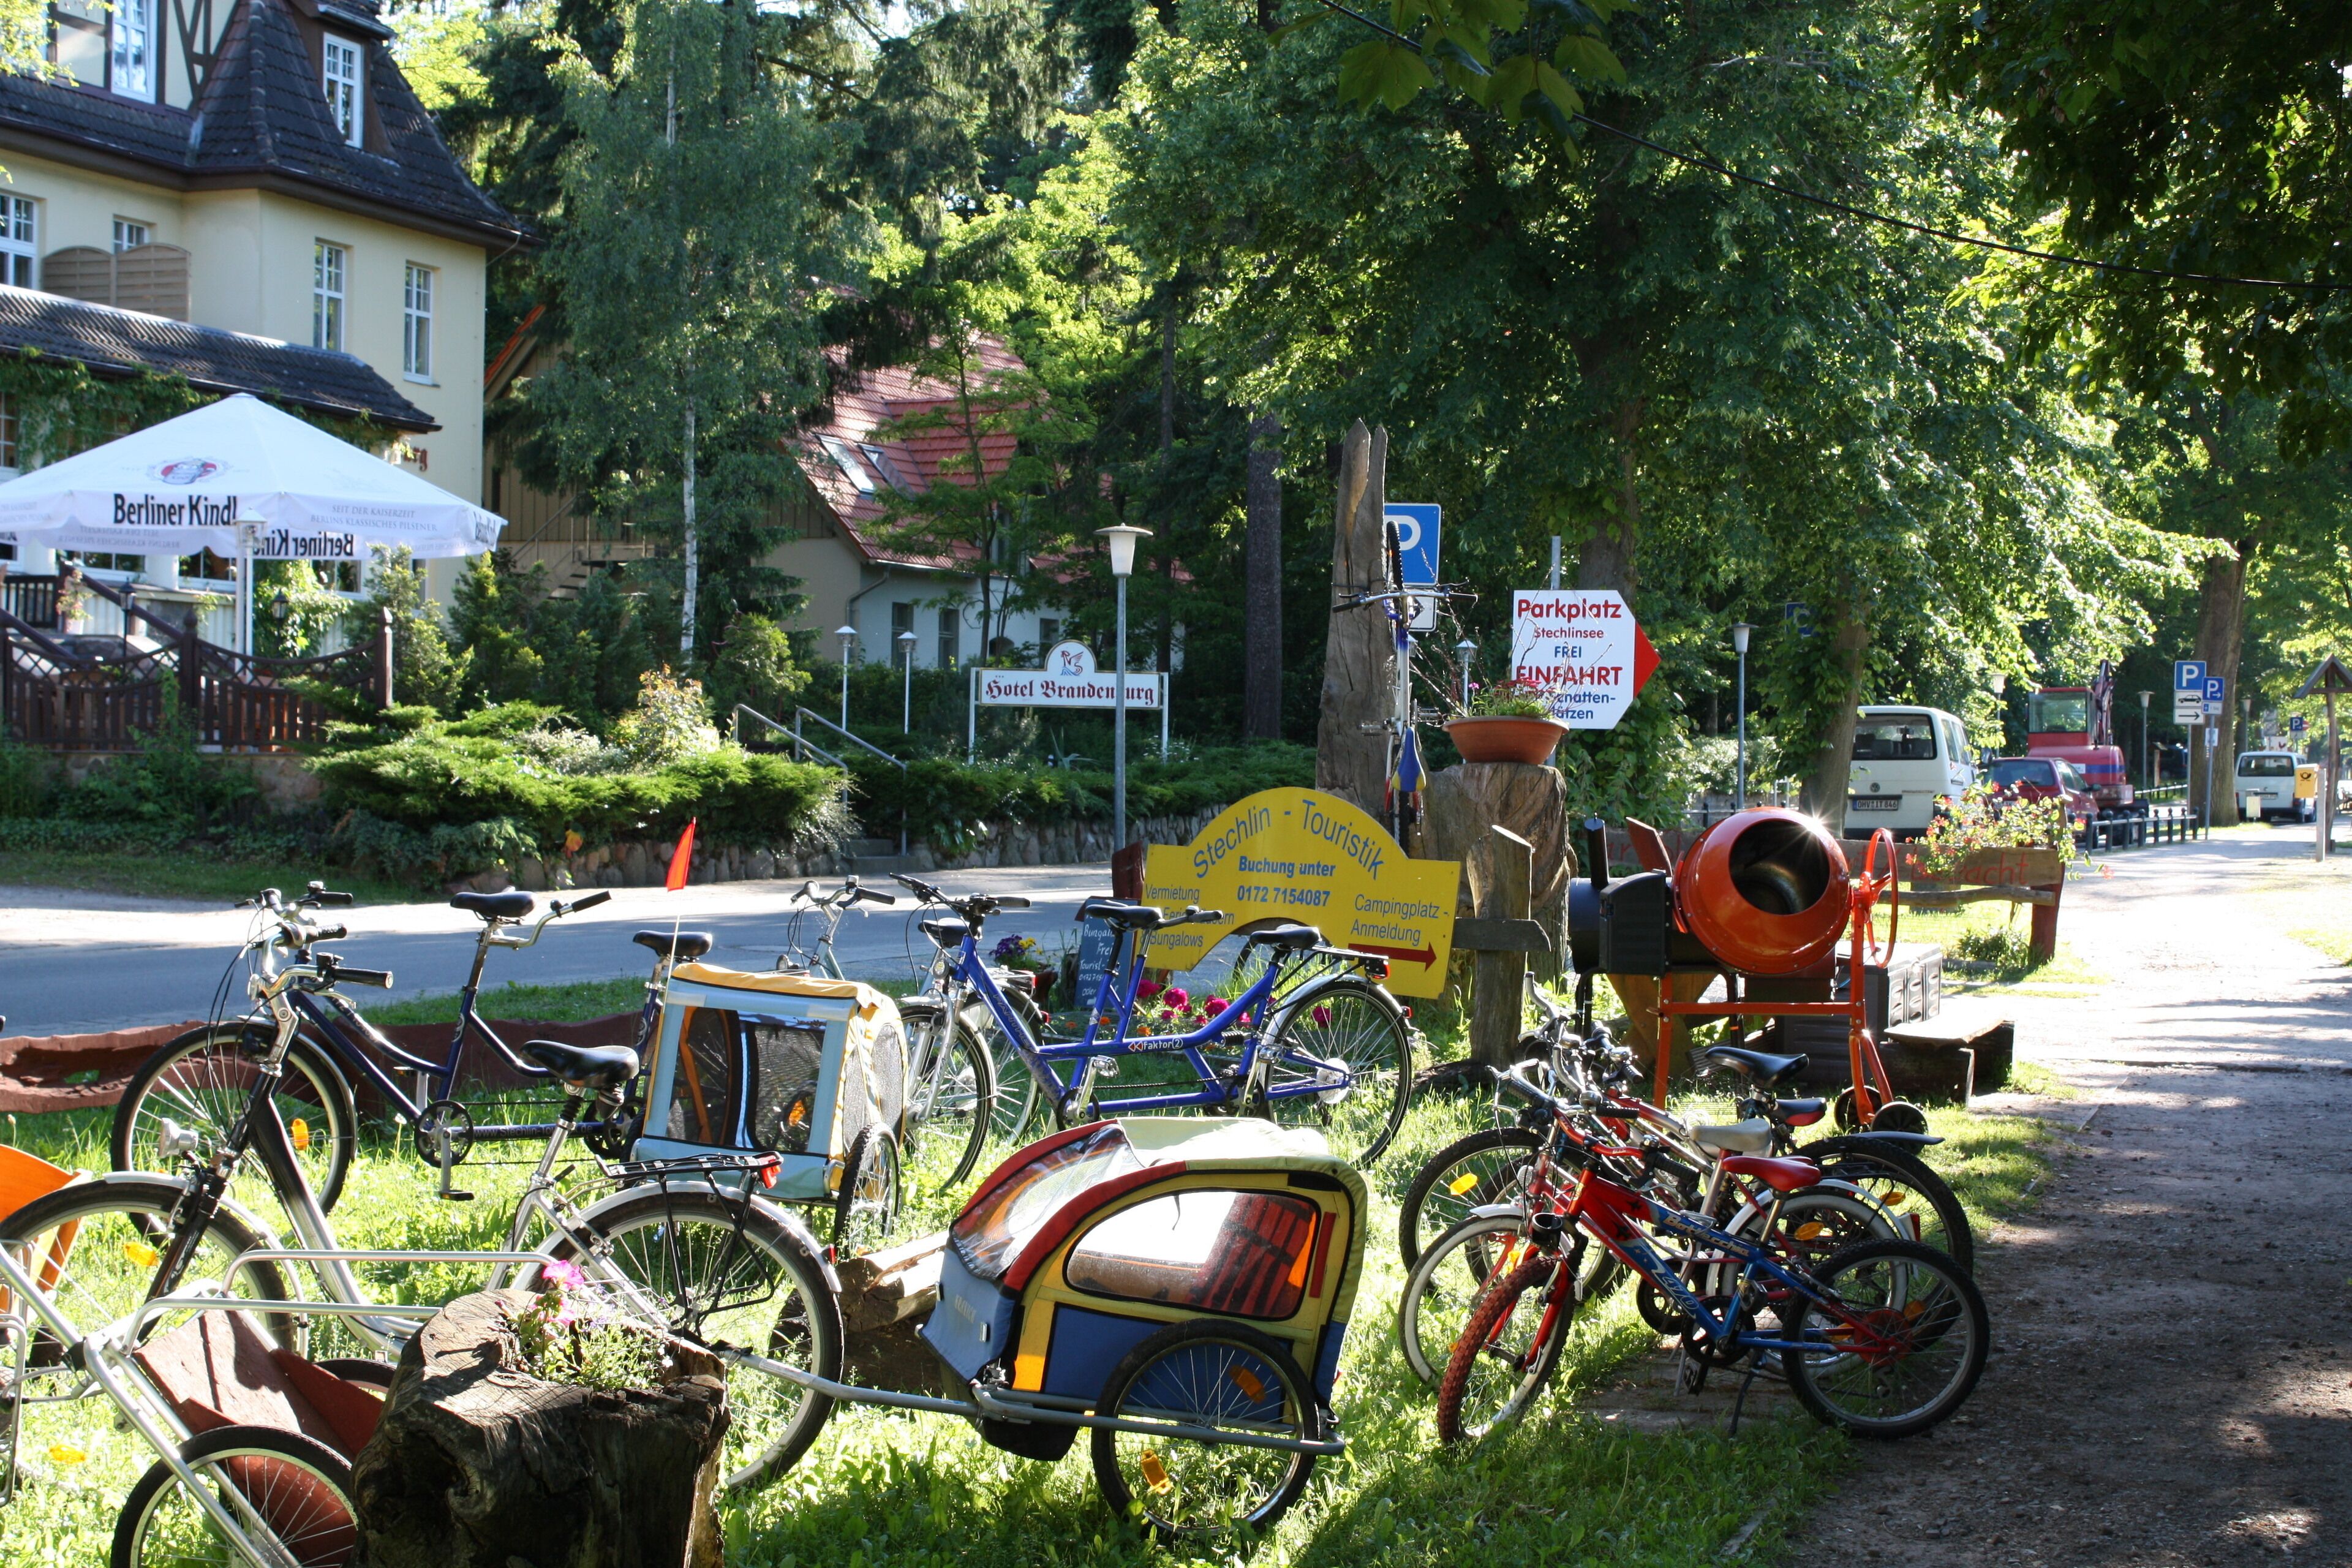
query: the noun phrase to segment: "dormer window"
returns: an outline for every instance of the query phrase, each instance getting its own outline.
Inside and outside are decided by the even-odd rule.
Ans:
[[[57,0],[49,6],[50,57],[76,83],[152,102],[157,97],[158,66],[154,46],[154,0]]]
[[[361,92],[362,72],[361,50],[358,45],[329,35],[323,39],[323,87],[331,115],[343,141],[353,147],[362,144],[363,129]]]
[[[112,8],[110,33],[110,89],[117,93],[144,100],[154,98],[152,35],[152,0],[117,0]]]

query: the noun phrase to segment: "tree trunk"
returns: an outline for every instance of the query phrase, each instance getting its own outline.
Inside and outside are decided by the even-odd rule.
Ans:
[[[1806,809],[1821,818],[1833,837],[1843,833],[1851,775],[1853,741],[1869,638],[1868,605],[1855,590],[1845,594],[1832,623],[1830,654],[1836,666],[1836,688],[1842,698],[1829,714],[1806,769],[1802,795]]]
[[[1244,734],[1252,739],[1280,739],[1282,731],[1282,500],[1278,468],[1281,421],[1268,415],[1254,414],[1249,425],[1250,445],[1247,459],[1244,608],[1245,652],[1244,688]]]
[[[1457,893],[1457,915],[1475,914],[1484,891],[1473,884],[1474,852],[1493,826],[1507,828],[1530,845],[1531,867],[1528,891],[1531,917],[1545,926],[1554,944],[1552,953],[1528,955],[1540,976],[1557,975],[1565,953],[1564,913],[1569,880],[1575,875],[1576,855],[1568,838],[1565,777],[1557,768],[1512,763],[1456,764],[1431,776],[1422,831],[1424,856],[1431,859],[1457,861],[1465,868]]]
[[[1173,575],[1175,551],[1171,468],[1176,399],[1177,292],[1172,279],[1165,288],[1163,298],[1159,424],[1159,456],[1161,531],[1155,554],[1162,584],[1157,640],[1158,669],[1172,670]]]
[[[1318,742],[1317,787],[1349,800],[1377,817],[1382,814],[1388,756],[1386,735],[1377,727],[1390,716],[1395,701],[1394,645],[1388,618],[1378,605],[1348,605],[1342,602],[1354,594],[1381,591],[1384,584],[1384,474],[1387,437],[1384,427],[1370,430],[1359,419],[1343,443],[1337,487],[1329,620]]]
[[[721,1543],[711,1503],[729,1417],[719,1363],[709,1353],[672,1344],[665,1387],[614,1393],[541,1382],[526,1373],[509,1314],[530,1301],[523,1291],[464,1296],[442,1310],[405,1348],[374,1436],[353,1462],[354,1499],[360,1534],[356,1568],[719,1568]]]
[[[697,409],[690,399],[686,405],[684,420],[684,467],[682,487],[684,571],[680,650],[682,661],[689,665],[695,650],[698,586],[698,547],[696,493],[697,440]]]
[[[2217,826],[2236,825],[2239,817],[2232,780],[2242,693],[2239,678],[2250,545],[2217,541],[2202,569],[2198,625],[2194,640],[2195,657],[2206,661],[2209,674],[2225,680],[2225,699],[2221,715],[2205,721],[2220,731],[2209,769],[2200,733],[2192,752],[2189,784],[2191,811],[2200,811],[2205,804],[2209,773],[2213,784],[2210,821]]]
[[[1615,590],[1631,601],[1638,580],[1636,555],[1640,540],[1642,515],[1638,487],[1638,434],[1645,406],[1644,399],[1633,398],[1620,405],[1612,422],[1618,445],[1619,477],[1614,514],[1598,521],[1580,549],[1579,587],[1590,590]]]
[[[1493,1068],[1508,1068],[1523,1026],[1526,1007],[1524,983],[1528,956],[1520,952],[1479,952],[1475,959],[1469,1040],[1470,1055],[1474,1060]],[[1488,921],[1525,920],[1530,917],[1530,882],[1533,872],[1533,850],[1528,841],[1506,827],[1487,826],[1474,852],[1480,864],[1478,916]]]

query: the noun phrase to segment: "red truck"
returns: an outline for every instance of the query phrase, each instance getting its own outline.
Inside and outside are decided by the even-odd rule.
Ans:
[[[2030,729],[2027,756],[2063,760],[2073,764],[2091,787],[2102,817],[2145,816],[2147,805],[2138,800],[2126,772],[2123,752],[2115,742],[2112,706],[2115,681],[2112,662],[2103,660],[2097,676],[2088,687],[2047,687],[2032,692],[2029,697]]]

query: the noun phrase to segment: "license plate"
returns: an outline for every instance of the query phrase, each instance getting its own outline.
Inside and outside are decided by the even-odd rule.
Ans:
[[[1854,796],[1850,798],[1850,809],[1867,811],[1895,811],[1900,808],[1901,795]]]

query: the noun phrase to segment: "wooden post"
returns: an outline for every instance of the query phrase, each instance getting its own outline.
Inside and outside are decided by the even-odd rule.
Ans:
[[[1369,430],[1360,419],[1350,429],[1342,447],[1337,487],[1331,585],[1334,605],[1329,613],[1321,711],[1318,734],[1317,788],[1348,800],[1378,818],[1383,813],[1389,739],[1376,728],[1390,717],[1395,705],[1395,654],[1390,620],[1378,605],[1349,605],[1344,600],[1356,594],[1379,591],[1385,582],[1384,500],[1385,429]]]
[[[1517,952],[1481,951],[1475,960],[1470,1037],[1472,1059],[1493,1068],[1507,1067],[1522,1028],[1527,954]],[[1490,921],[1528,919],[1534,850],[1528,841],[1501,826],[1492,826],[1477,848],[1485,859],[1485,875],[1477,879],[1479,918]]]

